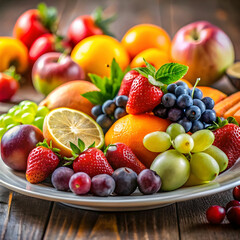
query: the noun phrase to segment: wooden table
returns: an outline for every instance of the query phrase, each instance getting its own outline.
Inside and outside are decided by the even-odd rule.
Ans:
[[[232,226],[225,221],[222,225],[214,226],[207,223],[205,216],[206,209],[213,204],[225,205],[232,197],[231,190],[212,196],[179,203],[153,210],[136,212],[105,213],[80,210],[68,207],[61,204],[32,198],[10,191],[0,186],[0,233],[1,239],[109,239],[185,239],[208,239],[225,239],[240,239],[240,230]],[[68,25],[76,16],[90,12],[99,5],[103,5],[110,12],[115,10],[118,14],[118,21],[111,26],[119,40],[128,28],[136,24],[145,22],[157,24],[166,29],[172,37],[181,26],[196,20],[207,20],[219,26],[232,38],[236,52],[236,58],[240,58],[240,19],[239,15],[240,5],[240,0],[210,0],[202,0],[198,1],[190,0],[147,0],[105,0],[73,1],[48,0],[48,4],[57,6],[61,15],[60,32],[65,34]],[[21,1],[13,0],[4,1],[0,0],[0,18],[1,22],[0,35],[10,35],[15,22],[20,13],[27,9],[35,7],[38,1],[34,0]],[[25,98],[39,101],[42,97],[34,92],[30,85],[25,85],[12,102],[18,102]],[[214,85],[228,93],[236,90],[224,78]],[[13,103],[0,104],[0,112],[6,112]]]

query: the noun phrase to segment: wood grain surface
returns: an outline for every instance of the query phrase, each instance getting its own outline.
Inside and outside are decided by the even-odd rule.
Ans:
[[[186,239],[203,240],[213,239],[236,240],[240,239],[240,229],[232,226],[226,221],[220,225],[211,225],[207,223],[205,216],[206,209],[213,204],[225,206],[228,201],[232,199],[232,194],[231,190],[208,197],[196,199],[179,203],[153,210],[134,212],[109,213],[88,211],[72,208],[60,204],[32,198],[21,195],[0,187],[0,238],[12,240],[17,239],[104,239],[147,239],[151,240],[166,239]],[[240,59],[240,18],[239,14],[240,0],[203,0],[199,1],[189,0],[89,0],[47,0],[46,3],[57,7],[61,16],[59,28],[59,33],[66,34],[67,27],[72,20],[79,15],[89,13],[99,5],[105,7],[108,13],[117,12],[118,19],[111,27],[119,41],[129,27],[139,23],[150,23],[157,24],[167,30],[172,38],[180,27],[193,21],[200,20],[207,20],[221,27],[232,39],[236,52],[236,59]],[[16,20],[21,13],[30,8],[34,8],[39,1],[35,0],[0,0],[0,17],[1,23],[0,36],[11,35],[12,29]],[[0,103],[0,113],[5,112],[16,103],[24,99],[31,99],[38,102],[44,97],[35,92],[30,83],[24,85],[11,102],[7,103]],[[215,86],[228,94],[236,91],[224,76]]]

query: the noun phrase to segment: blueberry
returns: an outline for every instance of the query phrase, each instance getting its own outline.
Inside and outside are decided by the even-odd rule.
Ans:
[[[192,90],[190,89],[188,89],[188,95],[191,96],[192,92]]]
[[[202,101],[205,105],[207,110],[208,109],[213,109],[214,105],[215,104],[213,99],[209,97],[204,97],[202,100]]]
[[[198,106],[200,109],[202,114],[206,109],[206,107],[204,103],[199,99],[194,99],[193,101],[193,105]]]
[[[173,83],[173,84],[168,85],[167,87],[167,91],[170,93],[171,93],[175,94],[175,90],[177,87],[177,85]]]
[[[188,120],[189,119],[191,121],[193,121],[198,120],[201,116],[201,112],[200,108],[194,105],[193,105],[188,108],[186,110],[185,114]]]
[[[161,118],[166,119],[168,116],[168,109],[166,108],[162,105],[157,105],[159,106],[156,106],[153,110],[154,115]]]
[[[126,108],[121,107],[117,107],[114,113],[114,117],[115,119],[119,119],[125,116],[126,114],[127,116],[127,113],[125,109]]]
[[[107,174],[99,174],[101,175],[97,175],[92,178],[91,188],[91,192],[95,195],[104,197],[108,196],[112,194],[115,188],[115,182],[113,178]]]
[[[211,123],[216,122],[216,114],[213,110],[207,109],[202,115],[202,121],[209,124]]]
[[[179,86],[175,89],[175,93],[176,97],[178,97],[183,94],[188,94],[188,89],[185,88],[181,86]]]
[[[178,86],[181,86],[186,89],[189,89],[187,84],[186,83],[182,81],[180,81],[176,82],[177,87]]]
[[[162,102],[163,106],[169,108],[174,106],[176,101],[176,96],[174,94],[170,93],[166,93],[162,98]]]
[[[195,88],[193,96],[193,99],[202,99],[203,95],[202,91],[200,89],[196,88]],[[192,91],[194,90],[191,90],[191,94],[192,96]]]
[[[201,121],[197,120],[192,123],[192,127],[191,132],[193,133],[200,130],[204,129],[204,125]]]
[[[96,118],[100,115],[103,114],[102,110],[102,106],[101,105],[98,105],[94,106],[91,110],[92,115]]]
[[[113,120],[107,115],[106,114],[102,114],[98,116],[96,120],[96,121],[103,129],[108,128],[113,124]]]
[[[116,169],[112,175],[113,179],[115,180],[116,186],[114,192],[118,195],[124,195],[126,196],[131,194],[136,190],[137,186],[137,175],[132,169],[125,167],[117,169]]]
[[[205,129],[206,129],[210,126],[212,126],[212,124],[204,123],[203,124]]]
[[[185,132],[189,132],[191,130],[192,126],[192,122],[185,117],[177,122],[181,125],[182,125],[185,130]]]
[[[168,119],[174,122],[177,122],[180,118],[181,120],[181,118],[183,114],[182,110],[177,108],[173,108],[169,110],[168,113]]]
[[[127,101],[128,101],[128,97],[124,95],[120,95],[122,96],[117,96],[115,100],[117,106],[120,107],[126,107]]]
[[[193,100],[192,99],[189,95],[185,94],[181,95],[180,95],[177,100],[177,103],[178,107],[182,108],[186,108],[191,106],[193,104]]]
[[[112,115],[114,112],[116,108],[116,105],[114,101],[112,100],[108,100],[102,105],[102,109],[103,113],[107,114],[108,115]]]

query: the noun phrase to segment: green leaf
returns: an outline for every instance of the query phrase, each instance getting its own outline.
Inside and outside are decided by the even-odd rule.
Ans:
[[[89,73],[88,75],[92,82],[101,92],[105,93],[105,83],[104,79],[99,76],[98,75]]]
[[[90,148],[94,148],[95,146],[95,140],[89,147],[88,145],[88,150]]]
[[[82,151],[78,148],[79,147],[74,144],[75,143],[70,142],[70,146],[72,150],[73,154],[74,156],[74,154],[79,155],[81,152]]]
[[[155,80],[155,78],[150,75],[148,75],[148,80],[152,85],[160,87],[164,86],[164,84],[160,82]]]
[[[152,75],[152,73],[148,68],[144,67],[139,67],[132,69],[137,71],[142,75],[147,78],[149,75]]]
[[[11,65],[9,69],[8,67],[8,69],[4,71],[4,75],[5,74],[13,78],[17,81],[19,81],[21,79],[21,75],[16,73],[16,68],[13,64],[12,67]]]
[[[78,140],[78,146],[81,152],[83,152],[85,149],[85,144],[79,137]]]
[[[105,101],[106,99],[102,93],[98,91],[93,91],[91,92],[87,92],[81,95],[82,96],[89,100],[92,104],[96,105],[100,104],[98,105],[102,105]]]
[[[147,68],[154,74],[155,74],[156,70],[154,66],[149,63],[143,58],[143,59],[145,63]],[[154,75],[153,74],[153,76],[154,76]]]
[[[165,64],[159,68],[155,75],[155,79],[165,84],[170,84],[180,79],[187,73],[188,69],[188,67],[184,65],[176,63],[168,63],[166,64]]]
[[[227,119],[228,123],[231,123],[236,125],[239,126],[239,125],[235,118],[233,117],[228,117]]]

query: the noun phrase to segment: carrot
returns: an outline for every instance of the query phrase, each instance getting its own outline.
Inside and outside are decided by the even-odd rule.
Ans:
[[[238,103],[225,112],[223,116],[227,119],[229,117],[234,115],[240,108],[240,102],[238,102]]]
[[[231,95],[215,105],[214,109],[216,112],[217,116],[222,117],[226,111],[227,111],[240,101],[240,91],[238,92],[237,92]]]
[[[240,108],[233,116],[240,125]]]

